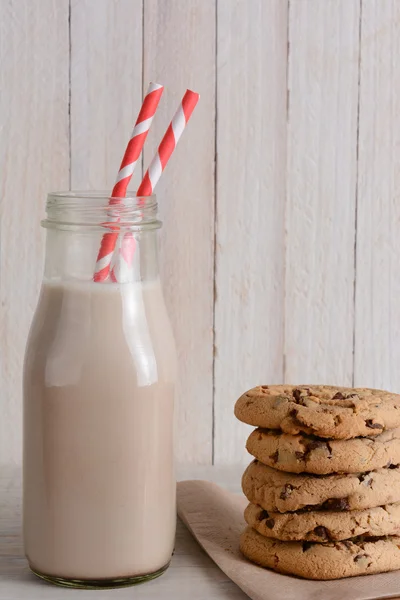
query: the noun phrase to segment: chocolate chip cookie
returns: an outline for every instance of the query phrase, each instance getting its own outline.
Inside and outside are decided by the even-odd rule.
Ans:
[[[249,502],[260,505],[266,511],[281,512],[296,511],[304,509],[333,510],[341,511],[358,510],[380,506],[400,501],[400,466],[394,466],[360,474],[321,475],[317,476],[287,473],[274,469],[255,460],[247,468],[243,475],[242,482],[242,489]]]
[[[400,464],[400,429],[387,430],[375,437],[361,437],[348,440],[325,440],[304,434],[294,435],[283,433],[279,430],[271,430],[258,428],[250,434],[246,446],[249,453],[265,464],[279,470],[295,473],[300,473],[304,472],[316,474],[349,473],[357,473],[369,471],[395,464]]]
[[[319,580],[326,580],[384,572],[400,569],[400,537],[394,536],[380,538],[356,537],[346,541],[321,543],[303,542],[283,542],[263,536],[249,527],[241,534],[240,547],[243,554],[249,559],[259,565],[270,568],[281,573],[292,574],[303,578]]]
[[[384,506],[357,511],[320,511],[281,513],[267,511],[257,505],[250,503],[245,510],[244,516],[247,524],[264,536],[284,541],[305,541],[316,542],[341,541],[357,536],[362,536],[374,537],[390,535],[400,535],[400,503],[389,504]]]
[[[248,391],[240,397],[235,406],[235,414],[238,419],[251,425],[269,429],[279,429],[286,433],[294,435],[302,432],[324,438],[347,439],[363,436],[377,436],[387,429],[400,428],[400,395],[373,389],[310,385],[300,386],[278,385],[280,386],[259,386]]]

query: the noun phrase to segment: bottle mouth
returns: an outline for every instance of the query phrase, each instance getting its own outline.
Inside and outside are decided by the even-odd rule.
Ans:
[[[104,231],[108,229],[111,231],[144,228],[161,228],[161,222],[157,220],[157,200],[155,195],[147,196],[137,196],[135,192],[130,192],[123,198],[111,197],[107,191],[64,191],[48,193],[46,208],[47,218],[40,223],[46,228],[55,228],[68,229],[78,227],[99,228]]]

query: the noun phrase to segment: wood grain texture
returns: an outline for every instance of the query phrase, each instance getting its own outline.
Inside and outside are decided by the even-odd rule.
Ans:
[[[164,228],[161,234],[162,279],[178,345],[181,383],[177,401],[177,454],[180,462],[233,463],[248,460],[244,450],[246,427],[233,419],[233,403],[244,390],[262,382],[326,382],[375,386],[400,391],[400,252],[396,234],[400,219],[400,124],[400,0],[135,0],[0,0],[0,461],[21,461],[21,373],[24,347],[42,275],[44,235],[39,226],[47,190],[56,188],[111,189],[146,87],[152,79],[167,86],[147,143],[144,162],[147,166],[187,86],[201,93],[201,101],[157,189]],[[139,164],[131,188],[139,183],[141,171]],[[214,174],[218,184],[214,201]]]
[[[142,102],[142,0],[71,0],[71,189],[109,190],[113,186],[120,163]],[[141,166],[139,162],[131,183],[131,189],[135,189],[141,179]]]
[[[24,348],[39,289],[43,268],[44,235],[40,227],[40,220],[44,214],[46,195],[49,190],[68,187],[69,168],[68,115],[68,0],[10,0],[0,2],[0,198],[0,394],[1,406],[0,429],[0,461],[21,461],[21,383]]]
[[[358,186],[356,302],[355,357],[355,385],[373,386],[400,392],[400,247],[398,240],[400,220],[400,4],[397,0],[367,0],[362,4],[359,151]]]
[[[277,383],[283,380],[284,222],[286,164],[286,75],[287,53],[287,3],[280,0],[237,0],[218,4],[217,150],[217,216],[215,336],[215,464],[249,460],[245,450],[246,426],[234,420],[233,411],[234,402],[246,389],[262,383]]]
[[[144,154],[147,167],[187,87],[201,93],[200,101],[156,190],[164,228],[161,233],[160,254],[164,289],[177,343],[180,377],[177,401],[177,457],[182,462],[190,461],[201,463],[211,462],[212,442],[212,380],[213,270],[214,202],[215,68],[215,0],[146,0],[144,7],[144,81],[155,79],[167,87],[150,134]]]
[[[291,383],[333,383],[344,385],[352,385],[353,357],[353,336],[355,213],[357,154],[357,126],[360,0],[309,0],[290,3],[290,19],[288,150],[286,229],[285,380]]]

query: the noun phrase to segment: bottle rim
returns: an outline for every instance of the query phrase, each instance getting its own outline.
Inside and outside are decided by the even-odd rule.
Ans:
[[[161,222],[157,220],[157,199],[155,194],[148,196],[137,196],[135,191],[129,192],[122,198],[111,197],[107,191],[69,191],[49,192],[47,199],[46,208],[47,218],[40,223],[46,228],[54,228],[67,229],[81,227],[100,229],[104,232],[108,230],[115,232],[128,230],[156,228],[161,227]]]

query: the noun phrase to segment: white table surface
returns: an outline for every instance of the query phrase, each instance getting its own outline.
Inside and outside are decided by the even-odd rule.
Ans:
[[[170,567],[165,574],[153,581],[141,585],[115,590],[87,591],[66,589],[45,583],[30,573],[23,552],[21,533],[21,469],[6,466],[0,467],[0,600],[67,600],[78,597],[85,600],[106,598],[145,600],[244,600],[248,598],[212,561],[200,547],[182,523],[178,521],[176,548]],[[240,487],[240,478],[243,467],[234,468],[208,467],[187,467],[178,470],[178,479],[206,479],[215,481],[233,491],[238,491]]]

